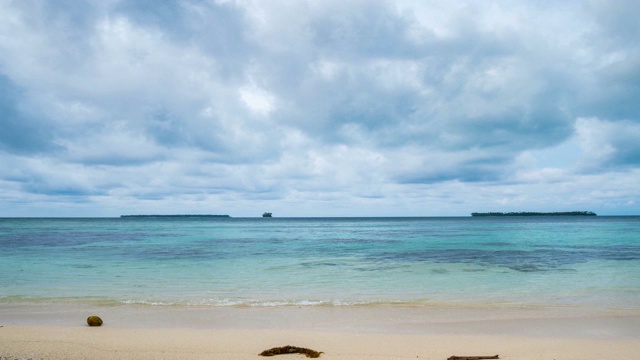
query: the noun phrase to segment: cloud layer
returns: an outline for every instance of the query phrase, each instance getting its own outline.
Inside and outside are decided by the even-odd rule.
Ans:
[[[544,2],[328,1],[109,1],[99,2],[55,1],[4,1],[0,3],[0,177],[0,216],[90,215],[109,216],[124,213],[227,213],[237,216],[253,216],[267,210],[283,216],[432,215],[467,215],[470,211],[587,210],[612,214],[640,213],[640,101],[640,6],[637,1]]]

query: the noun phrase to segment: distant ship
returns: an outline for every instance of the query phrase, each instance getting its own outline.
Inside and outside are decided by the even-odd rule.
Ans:
[[[272,213],[270,212],[267,212],[263,213],[262,217],[270,217],[268,218],[272,217]]]

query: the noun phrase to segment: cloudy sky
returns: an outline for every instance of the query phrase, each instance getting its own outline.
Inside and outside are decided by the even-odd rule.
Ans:
[[[640,1],[456,1],[152,0],[124,1],[2,0],[0,8],[0,216],[117,216],[121,214],[229,214],[233,216],[259,216],[266,210],[277,216],[416,216],[467,215],[473,211],[555,211],[590,210],[605,215],[640,213]]]

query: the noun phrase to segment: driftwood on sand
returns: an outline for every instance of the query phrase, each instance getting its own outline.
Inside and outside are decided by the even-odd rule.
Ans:
[[[455,356],[455,355],[450,357],[446,360],[475,360],[494,359],[499,359],[499,355],[489,356]]]
[[[303,354],[310,358],[318,358],[324,352],[319,352],[311,349],[298,347],[288,345],[286,346],[273,348],[266,350],[259,354],[261,356],[272,356],[286,354],[292,354],[296,353]]]

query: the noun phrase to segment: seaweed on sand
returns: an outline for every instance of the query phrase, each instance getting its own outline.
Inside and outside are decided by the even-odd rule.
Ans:
[[[272,356],[286,354],[291,354],[298,353],[303,354],[310,358],[318,358],[324,352],[320,352],[306,348],[302,348],[288,345],[281,347],[277,347],[266,350],[259,354],[261,356]]]

